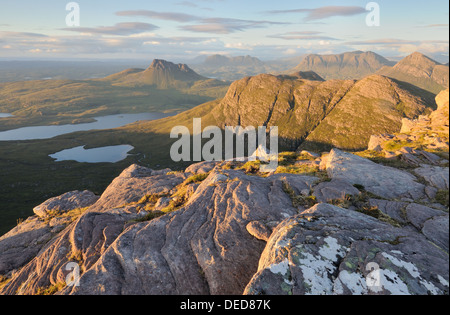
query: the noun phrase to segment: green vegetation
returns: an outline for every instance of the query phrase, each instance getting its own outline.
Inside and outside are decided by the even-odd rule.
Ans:
[[[67,218],[72,222],[79,218],[86,210],[87,212],[88,207],[84,208],[79,208],[66,212],[62,212],[55,210],[52,211],[48,213],[44,220],[49,223],[53,218]]]
[[[1,275],[0,276],[0,290],[4,288],[9,282],[11,279],[5,276]]]
[[[199,183],[205,180],[209,175],[209,173],[204,173],[206,174],[197,174],[192,176],[185,180],[182,184],[182,186],[185,186],[194,183]]]
[[[80,123],[91,122],[93,117],[125,113],[161,112],[170,113],[184,111],[224,95],[228,86],[217,86],[180,90],[173,89],[169,90],[159,89],[151,85],[135,86],[117,85],[110,81],[100,80],[87,80],[83,81],[65,80],[57,80],[53,81],[29,81],[0,84],[0,112],[10,113],[16,116],[1,121],[0,130],[5,130],[28,126]]]
[[[47,287],[44,287],[38,288],[35,294],[36,295],[48,296],[53,295],[58,292],[62,290],[66,285],[65,283],[56,283],[58,284],[51,285]]]
[[[442,190],[438,191],[435,198],[437,202],[447,207],[448,209],[449,205],[449,190]]]
[[[286,181],[284,181],[282,185],[283,191],[287,194],[288,194],[292,201],[292,205],[296,208],[301,207],[309,208],[317,204],[317,201],[315,196],[311,195],[306,196],[302,195],[297,195],[291,185]]]

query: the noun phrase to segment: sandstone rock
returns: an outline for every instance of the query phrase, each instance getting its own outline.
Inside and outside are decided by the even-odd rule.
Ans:
[[[155,205],[154,209],[157,210],[161,210],[169,206],[170,202],[170,198],[166,197],[161,197]]]
[[[327,164],[327,171],[329,176],[334,179],[340,179],[348,181],[352,185],[356,184],[364,186],[367,191],[387,199],[392,199],[405,197],[417,200],[423,198],[425,194],[424,192],[425,186],[417,182],[417,178],[409,173],[393,168],[380,165],[358,156],[335,149],[333,149],[330,154]]]
[[[403,118],[402,123],[402,125],[400,133],[407,133],[411,132],[414,127],[415,127],[416,123],[414,120],[406,118]]]
[[[183,182],[189,176],[184,173],[172,173],[169,175],[170,170],[156,171],[143,167],[135,165],[132,165],[121,173],[119,177],[115,178],[111,184],[107,188],[95,205],[91,207],[91,211],[103,211],[114,208],[121,208],[125,205],[139,201],[143,196],[154,194],[168,194],[175,187]]]
[[[325,204],[319,204],[299,215],[286,219],[274,231],[261,256],[257,272],[247,286],[244,293],[252,295],[264,294],[273,295],[345,295],[349,294],[358,295],[378,294],[387,295],[402,295],[407,294],[420,295],[433,294],[438,295],[448,292],[448,254],[428,242],[420,233],[396,228],[360,213]],[[373,282],[374,277],[379,279],[379,283]]]
[[[392,139],[392,136],[390,135],[372,135],[370,138],[368,146],[368,150],[371,150],[380,152],[384,149],[382,147],[383,143]]]
[[[267,226],[262,223],[258,221],[251,221],[246,227],[246,228],[250,235],[251,235],[260,240],[267,242],[272,232]]]
[[[214,168],[218,163],[216,162],[199,162],[201,163],[197,163],[190,166],[185,170],[186,173],[199,174],[206,174],[213,170]]]
[[[0,275],[4,275],[13,270],[20,268],[34,258],[42,248],[52,237],[51,227],[47,223],[43,222],[36,217],[30,217],[25,221],[0,238]]]
[[[46,201],[33,209],[34,213],[40,217],[46,217],[49,213],[54,212],[60,213],[65,212],[79,208],[84,208],[88,207],[92,205],[97,201],[99,197],[95,196],[92,192],[86,191],[81,192],[79,191],[72,191],[74,192],[69,192],[57,197],[52,198]]]

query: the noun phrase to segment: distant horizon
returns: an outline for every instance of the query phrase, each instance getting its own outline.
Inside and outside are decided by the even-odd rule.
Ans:
[[[46,0],[42,1],[19,0],[3,4],[0,13],[0,60],[129,60],[148,60],[156,58],[179,61],[193,59],[199,56],[217,54],[235,56],[249,55],[265,61],[291,58],[309,54],[338,54],[351,51],[372,51],[389,59],[398,60],[417,50],[439,62],[449,59],[449,3],[441,0],[430,0],[425,3],[417,0],[406,3],[383,0],[375,2],[356,0],[343,0],[338,3],[328,0],[320,0],[313,2],[288,0],[276,3],[266,0],[257,1],[217,0],[213,1],[195,0],[188,1],[170,0],[163,2],[130,0],[125,3],[117,0],[75,1]],[[373,25],[367,21],[376,12]],[[380,8],[370,11],[374,4]],[[79,8],[74,10],[73,2]]]
[[[163,60],[175,63],[182,62],[182,60],[173,60],[162,57],[151,57],[147,59],[135,59],[131,58],[125,59],[118,58],[118,59],[113,58],[109,59],[97,58],[48,58],[49,59],[41,58],[0,58],[0,62],[92,62],[117,63],[138,62],[136,63],[146,62],[150,63],[156,59]],[[257,58],[263,62],[273,62],[281,60],[298,59],[303,58],[309,55],[317,55],[321,56],[332,55],[340,55],[348,53],[358,52],[358,50],[354,50],[335,54],[319,53],[302,54],[302,55],[281,58],[277,59],[264,59],[254,55],[249,54],[245,55],[220,54],[200,55],[183,59],[185,62],[189,61],[193,61],[202,57],[207,58],[213,56],[222,56],[230,58],[245,57]],[[410,55],[404,56],[387,56],[368,50],[367,51],[359,50],[363,53],[372,52],[385,58],[390,61],[397,62]],[[434,58],[421,51],[416,51],[442,64],[448,63],[450,58],[445,56],[440,60]]]

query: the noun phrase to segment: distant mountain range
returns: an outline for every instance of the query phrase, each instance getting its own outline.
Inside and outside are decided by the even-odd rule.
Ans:
[[[334,55],[319,55],[315,54],[306,56],[302,62],[289,72],[304,71],[314,71],[325,79],[327,80],[334,79],[360,79],[368,75],[373,74],[385,66],[392,66],[396,64],[375,53],[367,52],[357,51]]]
[[[230,57],[216,54],[202,58],[202,62],[195,64],[195,62],[191,65],[193,69],[199,73],[208,77],[218,78],[219,79],[232,81],[240,79],[246,76],[254,75],[273,71],[274,68],[255,57],[247,56]]]

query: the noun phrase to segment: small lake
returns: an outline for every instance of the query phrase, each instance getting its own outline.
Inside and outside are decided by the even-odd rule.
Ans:
[[[4,113],[0,113],[0,118],[14,117],[13,116],[12,114]]]
[[[93,118],[97,121],[90,123],[62,125],[38,126],[26,127],[0,132],[0,141],[15,141],[28,140],[49,139],[61,135],[76,132],[94,130],[109,129],[121,127],[138,121],[149,120],[155,120],[171,116],[174,114],[154,113],[141,113],[139,114],[122,114],[97,117]]]
[[[84,146],[77,147],[61,151],[54,154],[48,155],[57,160],[54,162],[69,161],[74,161],[82,163],[115,163],[123,160],[127,158],[129,154],[127,153],[134,149],[134,147],[130,145],[120,145],[118,146],[112,146],[90,149],[85,149]]]

